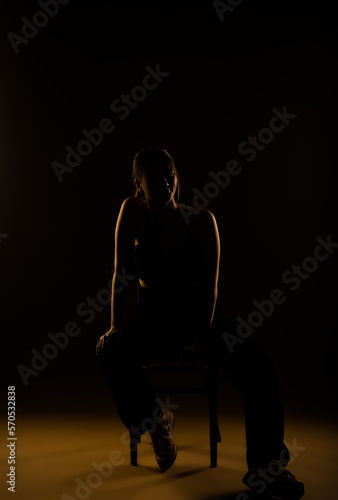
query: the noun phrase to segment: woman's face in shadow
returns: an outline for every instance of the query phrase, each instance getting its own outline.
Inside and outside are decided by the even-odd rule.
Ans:
[[[167,204],[172,199],[173,199],[177,189],[177,176],[175,168],[171,167],[161,167],[154,169],[143,176],[140,185],[144,192],[146,201],[150,200],[155,202]]]

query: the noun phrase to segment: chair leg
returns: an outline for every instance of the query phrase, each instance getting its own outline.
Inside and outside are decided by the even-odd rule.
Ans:
[[[208,390],[209,416],[210,443],[210,458],[211,468],[217,467],[217,442],[221,441],[220,435],[217,416],[217,365],[215,364],[210,367],[207,374],[206,379]]]
[[[131,465],[133,466],[137,466],[137,449],[139,441],[139,439],[134,436],[133,435],[131,431],[130,432],[130,453]]]
[[[215,408],[212,402],[211,401],[209,412],[209,418],[210,440],[210,464],[211,468],[213,468],[217,467],[217,450],[218,434],[219,430],[218,429],[217,416],[215,413]]]

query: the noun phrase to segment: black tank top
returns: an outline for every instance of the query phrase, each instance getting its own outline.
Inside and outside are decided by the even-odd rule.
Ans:
[[[187,229],[187,242],[182,256],[177,260],[173,260],[163,256],[152,233],[149,220],[144,236],[137,240],[140,242],[134,246],[134,262],[138,278],[144,281],[147,285],[161,289],[166,289],[181,286],[188,288],[193,287],[199,283],[200,269],[200,252],[198,246],[193,239],[191,233],[189,224],[186,225]]]

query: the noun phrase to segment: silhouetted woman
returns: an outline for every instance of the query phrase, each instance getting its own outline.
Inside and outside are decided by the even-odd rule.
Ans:
[[[248,474],[242,479],[246,485],[257,490],[263,486],[258,471],[273,465],[276,469],[273,482],[265,480],[268,493],[291,493],[299,498],[303,493],[303,486],[285,467],[289,460],[289,454],[284,442],[284,430],[283,411],[279,400],[276,376],[270,356],[250,337],[230,351],[222,335],[227,331],[236,336],[236,326],[223,316],[217,297],[220,251],[219,235],[215,218],[210,211],[179,204],[179,180],[173,159],[165,149],[153,147],[140,150],[135,156],[133,164],[133,179],[136,189],[136,196],[125,199],[120,210],[115,231],[115,269],[112,285],[111,328],[99,339],[96,350],[98,359],[113,389],[117,411],[125,427],[141,434],[149,430],[159,468],[164,471],[173,465],[177,454],[177,446],[172,437],[174,414],[166,408],[160,408],[141,366],[145,360],[163,358],[206,359],[215,356],[243,395],[246,429]],[[128,282],[138,281],[139,299],[136,312],[128,320],[123,319],[126,307]]]

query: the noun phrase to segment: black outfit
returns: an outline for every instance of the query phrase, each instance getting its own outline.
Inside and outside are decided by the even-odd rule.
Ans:
[[[196,282],[196,268],[199,256],[188,227],[188,239],[185,252],[180,262],[173,263],[162,257],[155,245],[149,228],[144,238],[135,249],[135,262],[139,275],[147,284],[156,286],[163,282],[162,276],[173,278],[179,276],[182,283],[182,272],[188,278],[186,282],[191,283],[194,275],[194,285],[189,289],[181,288],[174,292],[163,288],[155,290],[140,288],[140,298],[136,315],[123,325],[124,336],[122,342],[114,347],[114,339],[103,346],[98,355],[98,359],[113,389],[117,411],[126,428],[139,427],[145,419],[152,418],[153,412],[158,406],[155,400],[156,396],[148,382],[142,366],[145,361],[153,359],[178,359],[181,348],[193,343],[200,298],[200,287]],[[283,411],[279,400],[276,376],[271,358],[253,338],[246,339],[243,344],[234,346],[234,353],[230,352],[222,336],[225,331],[236,334],[236,324],[223,316],[221,306],[217,300],[213,322],[208,335],[206,357],[215,356],[234,383],[242,392],[244,404],[247,448],[247,463],[249,468],[261,466],[282,457],[285,463],[289,460],[289,454],[283,442],[284,430]]]

